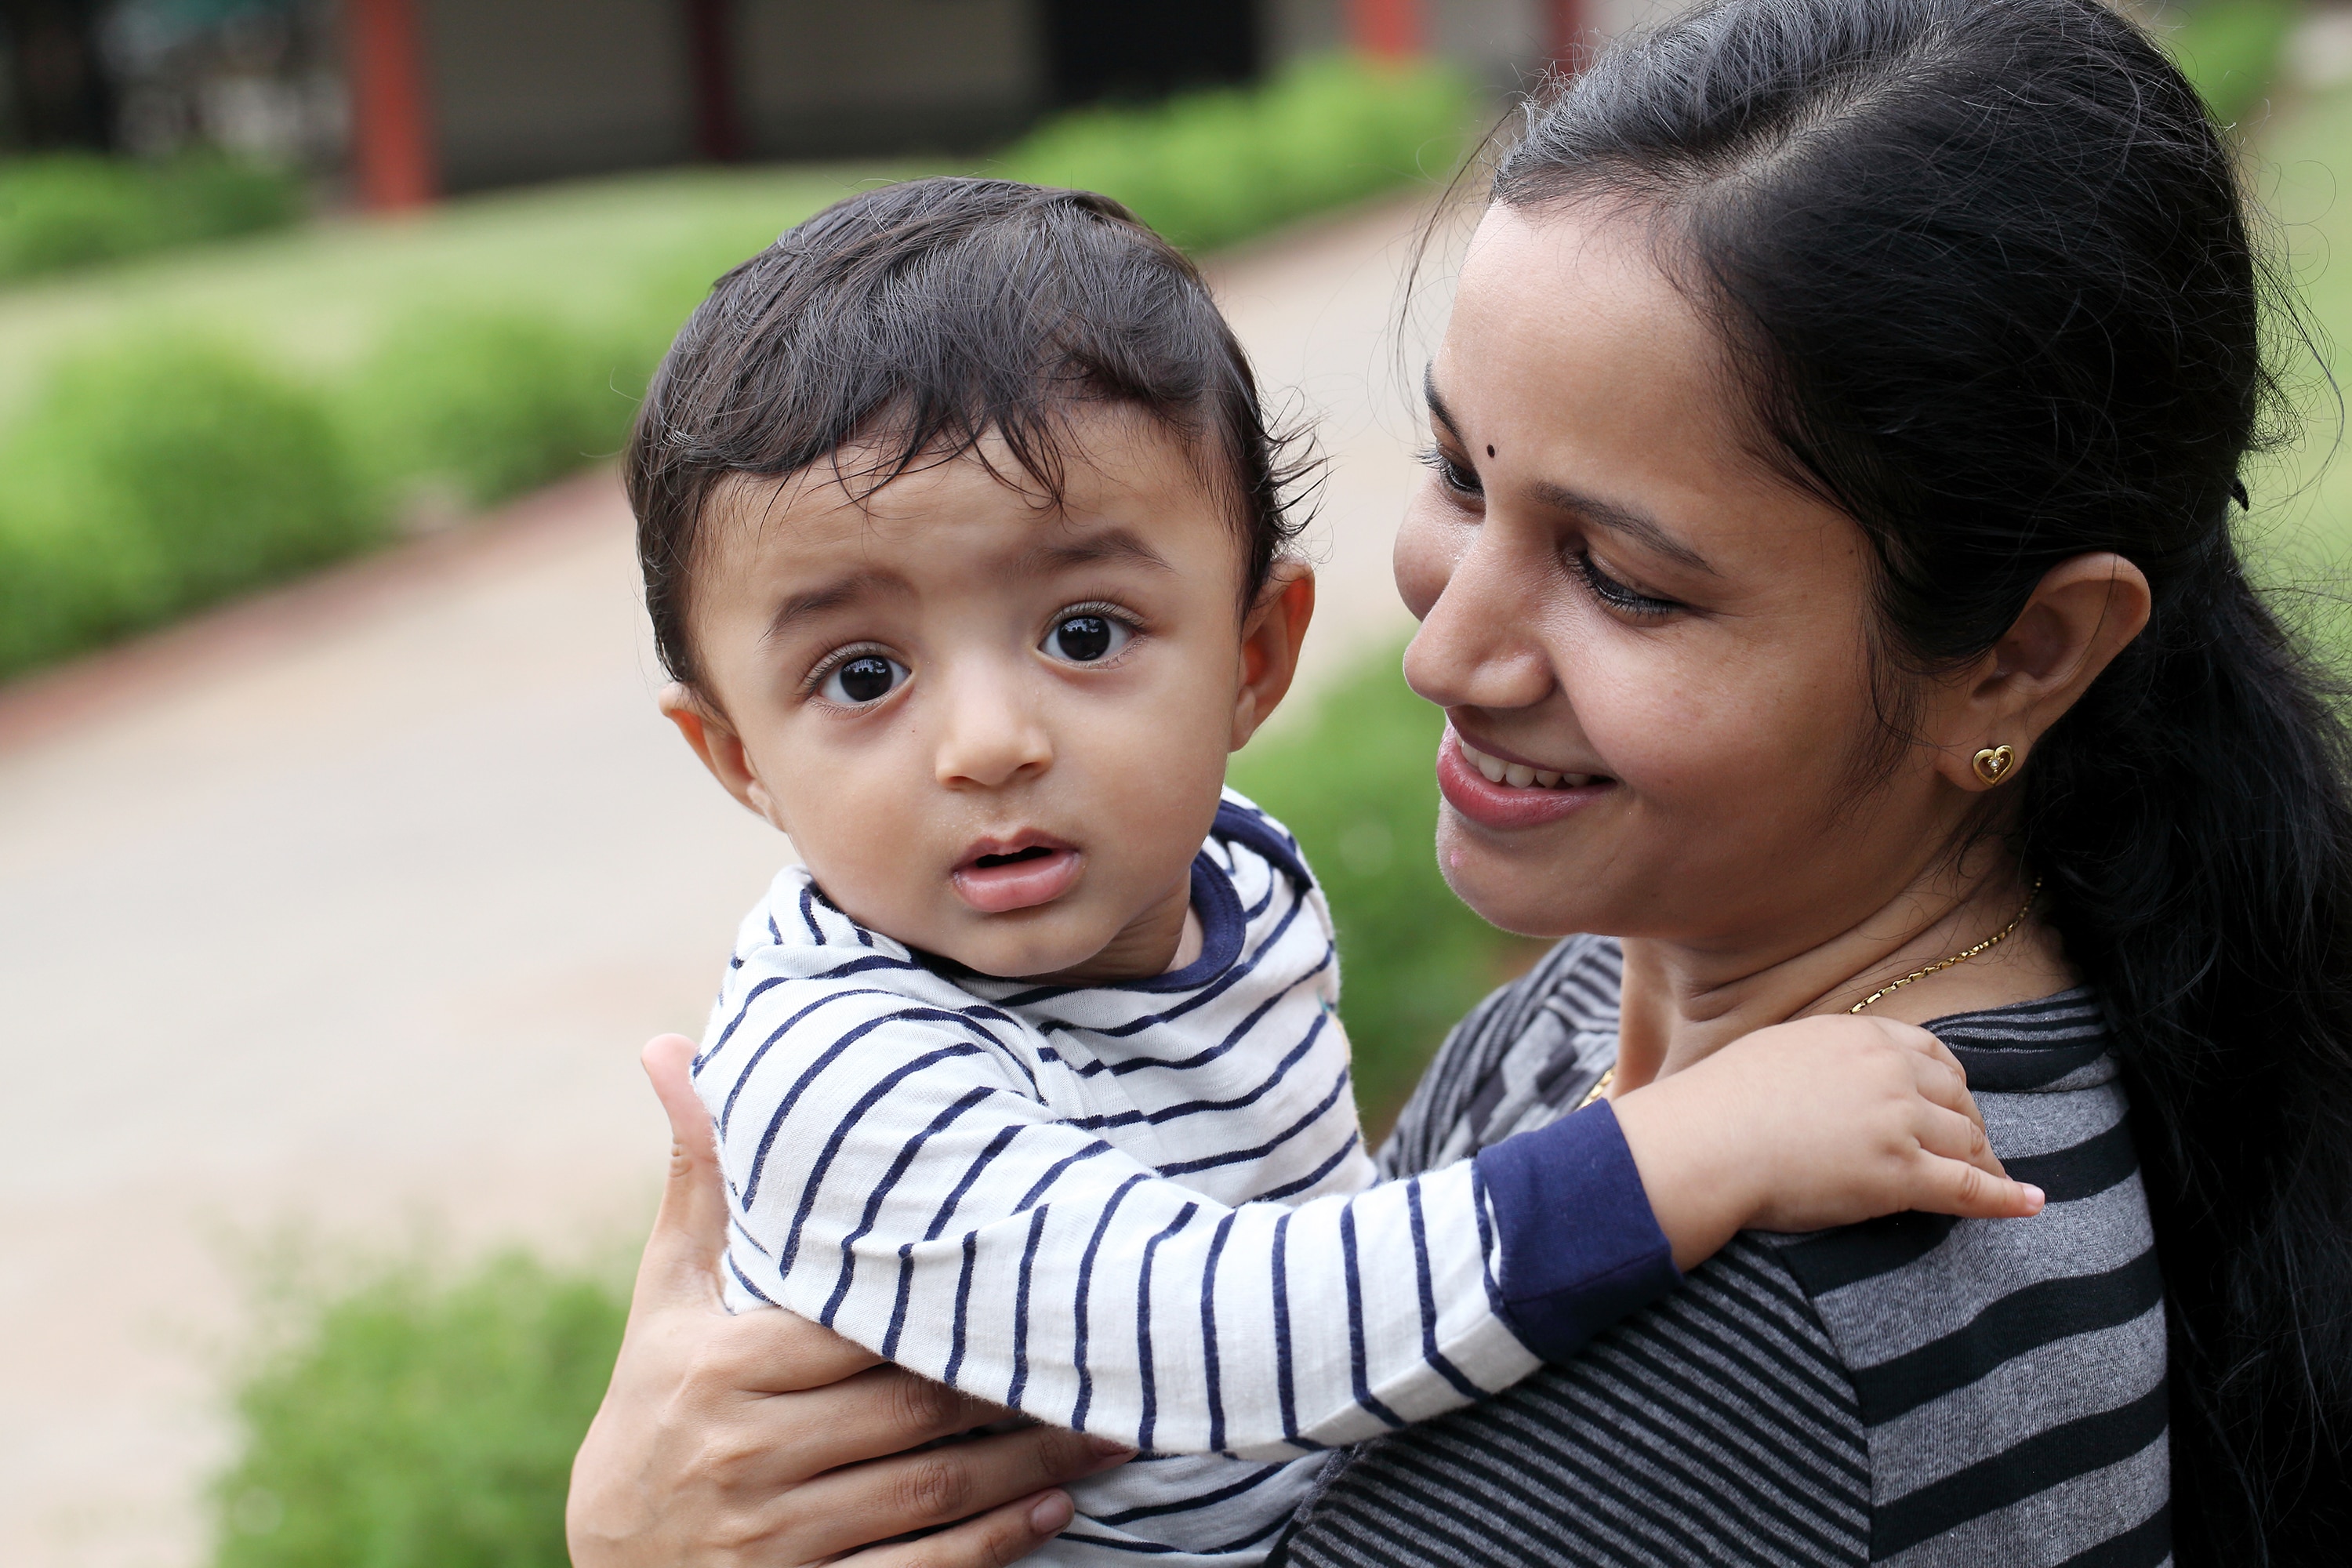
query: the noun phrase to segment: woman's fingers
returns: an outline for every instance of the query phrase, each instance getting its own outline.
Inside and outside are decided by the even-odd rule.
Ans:
[[[813,1388],[789,1404],[789,1435],[778,1433],[778,1447],[789,1449],[793,1472],[810,1475],[903,1452],[927,1443],[967,1432],[1004,1415],[1004,1411],[913,1373],[885,1364],[828,1386]],[[1057,1478],[1045,1477],[1034,1485],[1048,1486]]]
[[[869,1549],[837,1561],[861,1568],[1002,1568],[1041,1546],[1066,1527],[1074,1513],[1068,1496],[1057,1490],[1020,1499],[949,1530],[916,1542]]]
[[[640,1060],[670,1122],[673,1143],[668,1173],[655,1224],[643,1255],[635,1289],[635,1313],[667,1305],[720,1306],[719,1262],[727,1240],[728,1212],[708,1114],[692,1087],[690,1070],[696,1046],[684,1036],[664,1035],[647,1043]]]
[[[795,1533],[794,1547],[807,1556],[820,1558],[908,1531],[972,1518],[1014,1500],[1035,1500],[1040,1491],[1113,1468],[1132,1455],[1116,1444],[1056,1428],[1039,1426],[950,1444],[842,1468],[815,1478],[792,1493],[791,1509],[810,1522]],[[974,1536],[995,1539],[1009,1524],[1002,1520]],[[983,1558],[948,1558],[942,1562],[989,1561]],[[1030,1538],[1019,1547],[1024,1552],[1037,1542]]]
[[[746,1394],[782,1394],[826,1388],[879,1363],[881,1358],[845,1337],[788,1310],[762,1309],[745,1312],[715,1329],[705,1340],[696,1371],[701,1380],[730,1392]],[[962,1430],[992,1417],[982,1415],[946,1431]],[[868,1452],[895,1451],[908,1445],[901,1443]],[[908,1441],[924,1441],[940,1433],[927,1432]],[[792,1407],[798,1411],[812,1408],[804,1402]]]

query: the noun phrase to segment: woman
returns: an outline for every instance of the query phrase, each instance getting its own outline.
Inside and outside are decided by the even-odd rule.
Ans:
[[[2319,679],[2248,584],[2229,530],[2238,468],[2277,402],[2259,353],[2263,275],[2224,149],[2188,85],[2134,26],[2090,0],[1725,0],[1601,56],[1502,159],[1429,384],[1434,469],[1399,536],[1399,585],[1423,622],[1406,675],[1448,712],[1438,854],[1457,893],[1508,930],[1577,936],[1454,1032],[1386,1152],[1393,1168],[1426,1166],[1573,1108],[1594,1084],[1633,1088],[1769,1022],[1855,1005],[1935,1027],[1969,1064],[1997,1153],[2053,1200],[2031,1225],[1898,1221],[1782,1245],[1745,1238],[1581,1355],[1486,1403],[1344,1456],[1276,1553],[1286,1562],[2305,1562],[2335,1560],[2352,1503],[2352,958],[2345,952],[2352,853],[2344,738]],[[1015,1499],[952,1532],[876,1552],[876,1562],[1003,1562],[1057,1526],[1066,1505],[1036,1486],[1118,1459],[1037,1431],[922,1455],[879,1458],[975,1418],[884,1369],[800,1326],[726,1322],[647,1300],[574,1486],[578,1562],[799,1561]],[[688,1244],[666,1228],[649,1278]]]

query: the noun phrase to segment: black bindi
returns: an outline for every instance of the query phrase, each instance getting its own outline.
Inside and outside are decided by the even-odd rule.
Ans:
[[[1491,458],[1496,456],[1495,445],[1489,444],[1486,447],[1486,455]]]

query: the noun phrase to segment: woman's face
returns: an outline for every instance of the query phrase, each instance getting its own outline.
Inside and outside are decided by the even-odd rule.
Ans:
[[[1440,757],[1439,859],[1457,894],[1498,926],[1538,936],[1585,931],[1659,938],[1712,950],[1802,949],[1877,909],[1948,845],[1965,800],[1938,781],[1925,748],[1907,748],[1889,779],[1866,763],[1881,736],[1869,681],[1870,547],[1851,519],[1768,473],[1753,455],[1718,339],[1654,265],[1641,222],[1579,207],[1532,216],[1496,206],[1468,251],[1448,332],[1429,373],[1433,472],[1412,502],[1395,550],[1399,588],[1423,625],[1405,658],[1408,681],[1451,720]]]

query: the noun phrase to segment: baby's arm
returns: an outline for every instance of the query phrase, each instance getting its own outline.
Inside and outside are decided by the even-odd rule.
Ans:
[[[1683,1268],[1714,1253],[1742,1227],[1793,1232],[1832,1227],[1910,1209],[1990,1219],[2031,1216],[2042,1206],[2040,1190],[2008,1180],[1990,1148],[1959,1063],[1931,1032],[1891,1020],[1838,1016],[1803,1019],[1752,1033],[1687,1069],[1618,1097],[1613,1104],[1657,1219]]]
[[[1220,1451],[1273,1458],[1359,1439],[1473,1402],[1674,1283],[1675,1275],[1626,1150],[1605,1110],[1543,1130],[1525,1157],[1545,1172],[1543,1213],[1517,1213],[1509,1197],[1489,1205],[1476,1163],[1302,1204],[1218,1205],[1057,1116],[1029,1091],[1016,1061],[973,1022],[883,1000],[851,1003],[800,1051],[779,1046],[734,1084],[699,1086],[724,1117],[719,1145],[739,1222],[729,1261],[746,1289],[839,1331],[898,1363],[1052,1422],[1162,1451]],[[1497,1293],[1498,1235],[1506,1227],[1544,1250],[1552,1263],[1531,1292]],[[704,1070],[728,1079],[731,1047]],[[856,1035],[846,1050],[822,1042]]]

